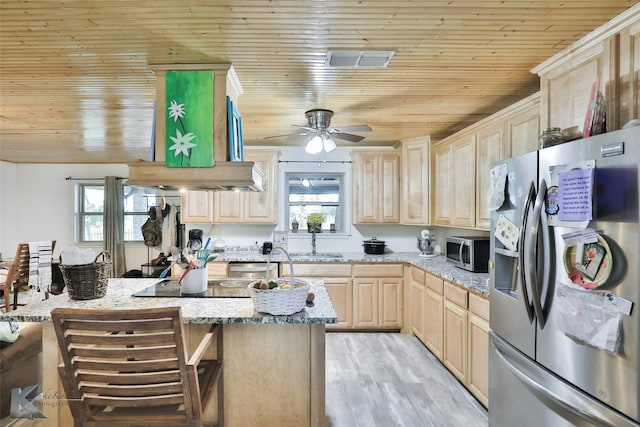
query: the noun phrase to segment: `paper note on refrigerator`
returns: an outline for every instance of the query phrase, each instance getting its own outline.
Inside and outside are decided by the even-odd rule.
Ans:
[[[505,245],[505,247],[513,251],[517,251],[519,249],[517,248],[519,237],[520,229],[503,215],[501,214],[498,218],[494,235],[499,241]]]
[[[505,199],[507,168],[507,164],[500,164],[491,168],[490,173],[490,187],[489,210],[494,211],[500,209],[504,203]]]
[[[559,211],[558,216],[561,221],[590,221],[592,218],[592,197],[593,169],[586,169],[578,168],[564,172],[558,173]]]

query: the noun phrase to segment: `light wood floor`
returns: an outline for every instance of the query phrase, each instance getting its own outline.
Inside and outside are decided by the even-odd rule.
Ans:
[[[471,427],[488,425],[487,412],[423,345],[412,335],[393,333],[326,333],[326,397],[327,425],[331,427],[369,427],[414,426]]]
[[[391,427],[395,426],[410,427],[464,427],[487,426],[487,412],[420,342],[412,335],[393,333],[326,333],[326,407],[328,427]],[[23,427],[36,427],[40,425],[38,421],[5,419],[0,421],[0,426]]]

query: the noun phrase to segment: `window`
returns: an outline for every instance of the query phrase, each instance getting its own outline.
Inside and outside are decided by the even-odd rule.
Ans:
[[[307,228],[306,217],[312,213],[321,213],[325,216],[321,229],[330,231],[334,223],[336,232],[344,232],[344,215],[342,203],[344,197],[343,190],[344,174],[312,173],[287,173],[286,178],[288,225],[290,231],[294,220],[298,222],[300,228]]]
[[[104,184],[79,184],[79,212],[78,241],[83,242],[99,242],[103,240]],[[155,204],[156,191],[152,189],[123,185],[124,197],[124,241],[143,241],[141,228],[148,216],[148,207]]]

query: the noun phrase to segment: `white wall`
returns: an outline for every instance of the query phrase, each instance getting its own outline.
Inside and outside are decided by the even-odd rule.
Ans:
[[[60,252],[74,244],[74,221],[75,187],[78,181],[71,181],[64,179],[69,176],[76,178],[102,178],[107,175],[128,176],[128,167],[124,164],[15,164],[0,161],[0,251],[5,258],[13,257],[18,242],[45,240],[57,240],[54,256],[59,256]],[[340,236],[329,233],[323,233],[317,236],[317,251],[363,251],[362,241],[374,236],[385,241],[388,249],[397,252],[418,252],[416,238],[425,226],[387,225],[372,224],[368,225],[351,225],[349,234]],[[227,246],[246,246],[272,239],[273,230],[286,230],[286,225],[279,226],[267,225],[233,225],[189,224],[185,228],[202,228],[205,236],[225,240]],[[281,163],[282,175],[287,170],[307,171],[311,169],[327,170],[343,168],[350,177],[350,149],[339,148],[326,156],[327,163],[321,163],[318,156],[311,156],[298,147],[280,148],[282,161],[310,161],[310,163]],[[127,269],[139,268],[140,264],[157,256],[158,250],[149,250],[143,243],[127,244]],[[290,251],[308,251],[311,247],[311,236],[302,230],[296,234],[290,234],[288,246]],[[428,227],[434,231],[439,244],[443,247],[446,234],[466,235],[487,234],[483,232],[441,227]],[[350,182],[345,198],[351,204]],[[349,208],[346,217],[352,218]],[[285,186],[281,176],[280,185]],[[329,163],[342,161],[347,163]]]

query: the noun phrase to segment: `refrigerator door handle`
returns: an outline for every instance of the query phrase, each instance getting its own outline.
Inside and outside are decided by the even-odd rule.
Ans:
[[[543,262],[544,264],[542,277],[545,281],[550,272],[550,265],[549,256],[546,256],[546,251],[550,250],[549,234],[546,225],[546,213],[544,223],[541,228],[543,207],[547,191],[547,185],[545,180],[542,180],[539,185],[539,189],[535,201],[533,212],[531,233],[532,237],[530,238],[528,247],[529,253],[533,255],[528,258],[528,277],[531,287],[532,301],[535,313],[540,329],[544,329],[547,319],[546,314],[542,308],[540,293],[540,280],[537,270],[538,250],[538,238],[540,234],[540,230],[542,227],[543,253]]]
[[[529,192],[525,200],[522,222],[521,221],[522,226],[520,230],[518,258],[518,268],[520,276],[521,289],[523,300],[530,323],[533,323],[535,318],[534,305],[530,302],[529,293],[527,287],[527,281],[525,269],[525,262],[527,262],[525,254],[525,236],[529,218],[529,213],[532,203],[535,198],[535,183],[532,181],[530,185]]]
[[[503,351],[497,344],[494,348],[495,353],[510,371],[528,388],[542,401],[551,408],[555,408],[560,413],[563,411],[597,426],[614,427],[618,426],[615,421],[608,420],[602,417],[586,406],[580,398],[571,399],[572,394],[568,394],[569,399],[554,392],[541,384],[529,375],[524,372],[516,365],[518,362],[507,355]]]

